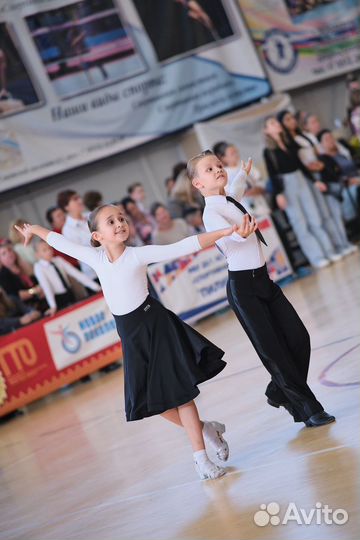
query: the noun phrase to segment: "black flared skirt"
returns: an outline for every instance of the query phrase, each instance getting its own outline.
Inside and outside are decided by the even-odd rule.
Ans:
[[[125,385],[125,409],[127,421],[133,421],[161,413],[189,402],[199,394],[198,384],[210,379],[223,370],[226,364],[222,359],[224,352],[180,319],[173,313],[152,297],[148,296],[144,303],[135,310],[125,315],[114,315],[118,332],[122,342]]]

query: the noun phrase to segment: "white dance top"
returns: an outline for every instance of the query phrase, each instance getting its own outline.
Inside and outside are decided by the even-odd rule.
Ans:
[[[154,245],[135,247],[126,247],[122,255],[115,262],[110,262],[104,250],[77,244],[67,239],[62,235],[51,231],[47,236],[47,243],[56,249],[87,264],[95,271],[99,278],[105,299],[113,315],[124,315],[134,310],[142,304],[148,295],[147,274],[147,264],[173,259],[193,253],[202,249],[196,234],[173,244],[160,246]]]
[[[222,238],[216,242],[216,243],[226,258],[229,270],[233,271],[255,269],[265,265],[265,260],[260,242],[254,232],[245,239],[235,232],[231,236]],[[205,207],[203,215],[203,220],[205,227],[208,232],[228,227],[234,224],[241,224],[244,214],[232,203],[228,201],[225,196],[219,195],[205,197]],[[234,196],[235,192],[227,193],[239,201],[239,198]]]

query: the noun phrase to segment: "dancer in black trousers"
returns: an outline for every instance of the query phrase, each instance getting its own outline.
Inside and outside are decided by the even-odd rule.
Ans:
[[[284,295],[280,287],[269,278],[261,245],[267,243],[258,228],[255,219],[249,215],[239,200],[246,186],[245,178],[251,167],[251,161],[241,167],[238,175],[228,187],[226,194],[227,175],[220,160],[209,150],[191,159],[188,164],[188,175],[193,184],[205,196],[204,224],[208,231],[235,224],[242,224],[232,235],[215,242],[227,259],[229,268],[229,278],[227,288],[228,300],[238,319],[248,336],[265,367],[272,377],[265,393],[269,404],[275,407],[284,406],[293,417],[295,422],[303,422],[309,427],[324,425],[334,421],[335,417],[325,412],[306,382],[308,373],[310,354],[310,339],[307,330],[293,307]]]

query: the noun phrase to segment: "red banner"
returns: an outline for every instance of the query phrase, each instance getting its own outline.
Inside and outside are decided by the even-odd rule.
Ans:
[[[0,417],[44,396],[93,372],[121,358],[121,347],[114,320],[101,294],[99,294],[60,312],[51,318],[45,318],[6,336],[0,338]]]

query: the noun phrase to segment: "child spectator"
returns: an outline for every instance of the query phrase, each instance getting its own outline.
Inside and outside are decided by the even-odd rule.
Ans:
[[[85,286],[96,292],[101,290],[100,286],[94,281],[62,258],[54,255],[54,250],[44,241],[39,241],[36,246],[36,254],[39,261],[34,264],[34,272],[39,284],[44,292],[49,307],[48,314],[53,315],[57,310],[62,309],[72,304],[76,301],[69,279],[70,275]]]

